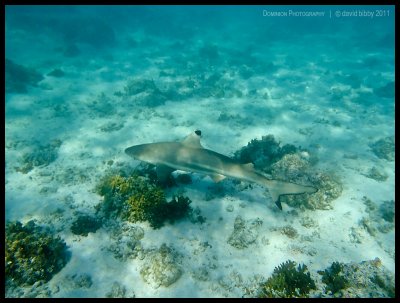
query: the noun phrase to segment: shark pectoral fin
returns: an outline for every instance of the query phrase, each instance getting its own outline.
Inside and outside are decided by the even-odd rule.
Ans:
[[[213,179],[213,181],[217,183],[221,181],[226,178],[224,175],[218,174],[214,174],[209,176]]]
[[[279,191],[274,188],[272,187],[274,186],[270,186],[268,189],[274,203],[282,210],[282,208],[280,200],[280,195]]]
[[[282,210],[282,205],[280,199],[280,197],[278,197],[278,199],[275,203],[280,210]]]
[[[157,165],[156,168],[157,177],[159,181],[163,183],[167,181],[170,175],[175,169],[172,168],[168,166],[162,165]]]

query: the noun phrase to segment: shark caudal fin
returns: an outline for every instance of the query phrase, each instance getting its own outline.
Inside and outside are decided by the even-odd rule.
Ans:
[[[314,193],[318,191],[317,189],[311,186],[306,186],[300,185],[293,183],[275,180],[268,180],[267,185],[267,187],[270,193],[273,200],[278,207],[278,208],[282,210],[282,207],[280,199],[281,195],[297,194],[310,193]]]

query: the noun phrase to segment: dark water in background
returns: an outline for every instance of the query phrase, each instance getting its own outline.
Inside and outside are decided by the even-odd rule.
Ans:
[[[143,106],[156,107],[168,101],[199,100],[210,97],[228,101],[218,102],[228,108],[229,97],[241,98],[241,112],[256,123],[254,112],[263,113],[266,120],[277,123],[282,117],[282,112],[269,105],[264,98],[277,99],[288,97],[299,104],[310,104],[320,109],[301,122],[312,122],[316,115],[326,115],[326,108],[363,112],[374,111],[388,116],[391,130],[381,130],[382,135],[392,135],[394,118],[394,7],[387,6],[203,6],[6,6],[6,57],[13,72],[6,83],[6,118],[23,115],[35,125],[30,134],[41,142],[41,136],[54,137],[46,123],[35,118],[38,113],[46,111],[50,104],[62,119],[64,113],[77,114],[83,119],[94,111],[81,100],[87,96],[104,93],[108,98],[96,101],[100,111],[106,115],[123,108],[128,102],[117,105],[118,100],[106,101],[122,93],[127,80],[136,77],[154,81],[164,95],[151,94]],[[54,129],[85,128],[81,123],[59,119]],[[299,13],[319,13],[319,16],[309,17],[290,16],[290,12]],[[281,101],[278,109],[290,109],[290,101]],[[20,67],[31,68],[30,73],[19,73]],[[38,102],[22,96],[43,99]],[[61,113],[59,106],[70,109]],[[365,119],[354,115],[353,120]],[[57,76],[60,68],[64,74]],[[238,112],[232,103],[232,111]],[[140,90],[127,93],[137,94]]]
[[[276,70],[272,63],[281,57],[283,67],[295,70],[312,63],[336,76],[338,82],[353,86],[364,85],[384,94],[392,94],[393,78],[378,77],[380,72],[394,74],[394,8],[389,6],[287,6],[149,6],[6,6],[6,58],[20,64],[37,68],[50,67],[51,61],[59,63],[63,59],[65,64],[74,59],[108,59],[110,68],[129,60],[131,67],[127,71],[131,76],[140,74],[149,67],[148,57],[166,57],[165,61],[157,66],[160,70],[175,66],[182,75],[192,66],[192,72],[212,73],[215,69],[244,67],[252,69],[248,73],[241,71],[246,81],[255,71],[257,76],[271,77]],[[319,12],[324,16],[312,17],[289,16],[293,12]],[[386,85],[390,86],[387,92],[383,92]],[[279,12],[284,16],[272,16]],[[318,75],[327,79],[330,75]],[[364,16],[368,12],[374,16]],[[124,52],[129,55],[123,57]]]
[[[182,52],[198,40],[223,46],[228,43],[234,43],[235,48],[245,51],[249,48],[257,49],[267,47],[277,43],[289,42],[294,47],[301,47],[308,50],[309,56],[315,52],[313,44],[304,44],[305,37],[312,36],[315,42],[325,47],[325,54],[331,51],[348,52],[358,51],[364,53],[394,48],[394,11],[392,6],[322,6],[318,7],[306,6],[228,6],[118,6],[6,6],[6,40],[6,56],[18,56],[18,50],[13,45],[9,30],[16,29],[26,30],[33,35],[47,34],[63,43],[85,43],[95,47],[106,47],[115,48],[124,46],[124,35],[142,30],[146,36],[163,40],[167,39],[171,42],[182,41],[183,47]],[[312,11],[324,13],[324,16],[312,17],[289,16],[290,11],[297,12]],[[287,13],[287,17],[271,16],[274,12]],[[360,16],[366,12],[373,13],[375,16]],[[46,52],[46,45],[42,45],[42,50]]]

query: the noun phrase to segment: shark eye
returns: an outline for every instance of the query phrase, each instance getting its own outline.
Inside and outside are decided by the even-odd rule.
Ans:
[[[201,136],[201,130],[196,130],[195,133],[196,135]]]

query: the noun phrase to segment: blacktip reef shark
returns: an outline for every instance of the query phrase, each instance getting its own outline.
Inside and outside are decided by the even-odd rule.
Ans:
[[[134,158],[151,164],[156,165],[157,178],[161,181],[165,181],[174,170],[189,171],[209,175],[215,182],[219,182],[225,178],[229,177],[245,181],[256,183],[268,189],[273,200],[278,207],[282,210],[280,199],[281,195],[310,193],[314,193],[318,190],[313,187],[296,184],[277,180],[269,179],[260,172],[256,171],[252,163],[245,164],[241,164],[226,156],[205,148],[201,144],[201,130],[196,130],[179,142],[163,142],[135,145],[125,149],[125,153]]]

